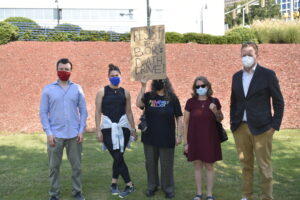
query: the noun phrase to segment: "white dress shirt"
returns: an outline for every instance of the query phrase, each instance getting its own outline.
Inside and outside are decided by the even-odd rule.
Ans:
[[[257,66],[257,64],[249,71],[251,72],[248,72],[244,70],[243,72],[242,81],[243,85],[244,95],[246,98],[249,88],[250,84],[254,74],[255,70]],[[243,121],[245,121],[246,123],[247,119],[246,111],[245,109],[243,117]]]

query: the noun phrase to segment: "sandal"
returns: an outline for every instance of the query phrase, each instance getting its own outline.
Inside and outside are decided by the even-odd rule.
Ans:
[[[200,194],[202,195],[198,194],[192,199],[195,200],[202,200],[203,196],[204,195]]]
[[[207,195],[206,200],[215,200],[215,197],[213,196],[208,196]]]

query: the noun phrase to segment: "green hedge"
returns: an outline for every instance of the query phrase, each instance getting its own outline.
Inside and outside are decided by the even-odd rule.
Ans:
[[[55,27],[54,29],[60,31],[64,31],[68,32],[66,31],[73,32],[80,32],[82,29],[80,26],[72,24],[64,23],[65,24],[60,24]]]
[[[237,38],[237,42],[239,43],[247,41],[257,42],[257,37],[256,39],[255,31],[253,29],[244,27],[236,27],[232,29],[230,29],[227,33],[226,31],[226,36],[231,36],[236,37],[238,34],[239,36],[240,41],[239,42]]]
[[[183,34],[174,32],[166,32],[165,38],[167,43],[187,43],[210,44],[240,44],[244,42],[249,41],[260,43],[300,43],[300,21],[287,22],[280,20],[266,20],[264,21],[255,21],[250,28],[238,26],[229,30],[222,36],[216,36],[208,34],[196,33],[187,33]],[[82,30],[80,26],[71,24],[61,24],[52,29],[40,27],[36,22],[30,19],[22,17],[9,17],[1,24],[0,39],[2,44],[16,39],[28,41],[34,40],[43,41],[123,41],[127,42],[130,41],[130,33],[125,33],[121,34],[113,32],[99,31],[92,31]],[[15,25],[17,26],[9,25],[20,22],[21,23]],[[28,24],[22,25],[23,22]]]
[[[11,41],[17,40],[18,34],[18,27],[15,26],[6,22],[0,22],[0,44],[5,44]]]
[[[19,29],[28,29],[39,28],[38,22],[37,24],[35,21],[28,18],[22,17],[9,17],[4,20],[4,22],[7,22],[19,27]]]
[[[179,33],[175,32],[166,32],[165,37],[166,43],[182,43],[183,41],[183,35]]]

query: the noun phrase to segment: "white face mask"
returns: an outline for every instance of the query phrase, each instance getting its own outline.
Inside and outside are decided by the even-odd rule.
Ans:
[[[246,68],[249,68],[253,66],[255,62],[255,59],[251,56],[243,56],[242,59],[243,66]]]
[[[203,88],[199,87],[201,88],[196,89],[197,94],[201,96],[203,96],[207,94],[207,88],[205,88],[207,87]]]

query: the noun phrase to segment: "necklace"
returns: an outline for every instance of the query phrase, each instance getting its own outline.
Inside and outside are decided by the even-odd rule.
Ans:
[[[205,106],[205,101],[203,102],[201,102],[201,108],[203,109]]]

